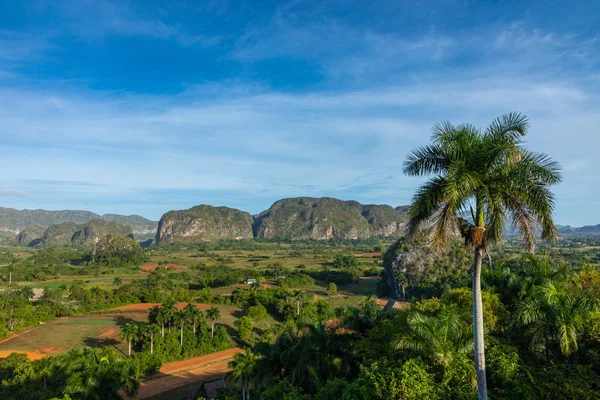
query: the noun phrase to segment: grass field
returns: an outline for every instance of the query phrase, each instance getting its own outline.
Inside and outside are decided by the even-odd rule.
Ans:
[[[147,310],[151,308],[154,304],[139,304],[122,307],[113,311],[79,317],[59,319],[46,324],[36,326],[20,333],[16,336],[0,342],[0,354],[11,351],[40,353],[44,355],[50,355],[64,353],[73,348],[85,346],[96,348],[111,346],[126,354],[128,344],[120,340],[120,328],[128,323],[147,321]],[[221,311],[221,319],[216,323],[226,327],[230,333],[234,332],[234,320],[242,315],[239,308],[231,306],[218,306]],[[273,324],[276,322],[272,318],[262,323]],[[210,306],[200,305],[200,309],[204,311]],[[180,304],[181,308],[185,304]]]

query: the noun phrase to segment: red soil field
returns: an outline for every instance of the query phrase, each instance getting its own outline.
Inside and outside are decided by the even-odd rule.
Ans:
[[[141,265],[140,268],[144,271],[152,271],[158,268],[159,267],[158,263],[153,262],[149,262]],[[175,269],[180,269],[179,265],[172,263],[170,263],[163,266],[162,267],[170,269],[172,268]]]

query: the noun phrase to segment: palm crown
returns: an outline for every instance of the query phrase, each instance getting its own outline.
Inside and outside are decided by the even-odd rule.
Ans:
[[[556,230],[552,220],[554,198],[548,187],[562,181],[558,164],[543,153],[530,152],[522,146],[522,139],[528,131],[528,119],[520,113],[510,113],[497,119],[483,132],[468,123],[454,126],[448,122],[436,125],[433,130],[432,144],[414,150],[404,163],[404,174],[416,176],[436,174],[416,192],[410,211],[409,233],[413,233],[426,222],[430,223],[433,244],[443,247],[450,236],[459,230],[470,243],[480,246],[494,244],[503,238],[506,218],[509,217],[525,239],[528,250],[533,251],[535,244],[534,232],[536,223],[541,227],[542,238],[549,239],[554,237]],[[470,213],[473,219],[469,222],[462,217]],[[478,240],[476,236],[477,231],[483,233]]]

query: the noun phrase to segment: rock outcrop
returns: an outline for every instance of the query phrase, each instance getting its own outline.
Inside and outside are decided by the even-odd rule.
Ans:
[[[203,242],[224,239],[253,239],[252,227],[253,219],[249,213],[226,207],[217,207],[206,205],[199,205],[186,210],[171,211],[163,215],[159,222],[156,237],[156,244],[191,242]]]
[[[293,240],[361,239],[379,236],[383,237],[401,235],[407,216],[406,212],[398,211],[388,205],[363,205],[355,201],[344,201],[332,198],[313,198],[303,197],[283,199],[276,202],[267,210],[257,216],[254,225],[254,235],[258,239]]]
[[[24,229],[18,234],[17,238],[17,242],[19,245],[32,247],[41,242],[43,236],[46,229],[40,225],[30,225]]]
[[[108,234],[112,234],[120,236],[133,236],[131,227],[114,222],[105,221],[100,219],[94,219],[83,224],[79,224],[68,222],[51,226],[46,229],[42,238],[42,244],[48,246],[66,246],[70,245],[83,246],[95,245],[102,237]]]

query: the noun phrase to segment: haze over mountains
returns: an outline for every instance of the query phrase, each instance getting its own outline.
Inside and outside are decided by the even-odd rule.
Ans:
[[[268,209],[254,216],[247,212],[227,207],[217,207],[209,205],[198,205],[186,210],[175,210],[165,213],[159,221],[152,221],[138,215],[98,214],[82,210],[63,210],[59,211],[37,210],[18,210],[10,208],[0,208],[0,233],[22,245],[87,245],[95,243],[105,234],[112,233],[123,236],[132,236],[139,240],[153,239],[159,244],[201,242],[225,239],[309,240],[343,240],[401,236],[408,217],[408,206],[402,206],[394,208],[388,205],[364,205],[358,202],[327,198],[298,197],[278,200]],[[575,228],[570,226],[558,226],[561,234],[591,234],[600,233],[600,225]]]

